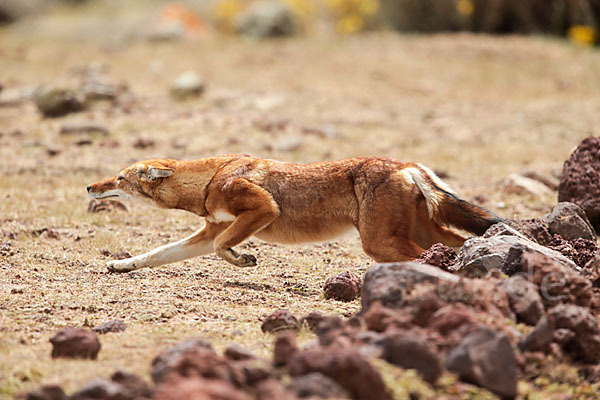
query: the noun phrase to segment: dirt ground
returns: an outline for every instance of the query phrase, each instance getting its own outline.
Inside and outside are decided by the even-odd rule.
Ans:
[[[35,88],[44,84],[73,84],[87,71],[101,69],[103,74],[128,85],[127,95],[118,103],[95,103],[90,109],[59,118],[43,118],[32,101],[0,104],[0,362],[0,399],[45,383],[59,383],[68,393],[94,377],[106,377],[118,367],[149,379],[150,360],[162,349],[191,336],[204,336],[220,350],[232,342],[247,346],[260,355],[269,355],[273,338],[260,332],[260,319],[280,308],[288,308],[299,317],[313,311],[348,316],[360,308],[360,299],[348,304],[324,299],[321,289],[326,278],[349,269],[362,275],[373,262],[362,253],[356,233],[329,243],[286,247],[252,240],[241,246],[260,260],[256,268],[240,269],[212,256],[126,274],[109,274],[104,264],[119,252],[140,253],[190,234],[204,222],[184,212],[159,210],[131,204],[128,211],[88,212],[87,184],[112,175],[135,160],[157,157],[188,159],[224,153],[246,152],[258,156],[303,163],[369,154],[422,162],[440,173],[465,198],[492,209],[501,216],[527,218],[545,214],[556,202],[556,192],[540,196],[508,192],[503,183],[509,174],[529,171],[555,178],[572,149],[586,136],[600,134],[600,53],[555,39],[461,35],[418,36],[377,33],[341,39],[300,39],[260,42],[214,37],[200,40],[160,43],[138,40],[119,46],[26,34],[23,29],[0,31],[0,82],[7,90]],[[126,332],[101,336],[102,349],[96,361],[51,359],[49,337],[64,326],[93,326],[117,317],[127,321]],[[189,69],[206,77],[207,91],[197,100],[178,102],[169,98],[169,87],[177,75]],[[108,128],[109,136],[93,135],[87,140],[59,133],[62,125],[81,121],[98,123]],[[141,138],[153,139],[155,144],[142,149],[133,145]],[[308,330],[301,332],[301,343],[314,339]]]

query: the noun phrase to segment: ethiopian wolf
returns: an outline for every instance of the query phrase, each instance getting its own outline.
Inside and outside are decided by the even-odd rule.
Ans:
[[[107,262],[109,271],[126,272],[145,267],[154,267],[214,252],[229,263],[242,267],[257,265],[254,255],[237,253],[233,248],[252,236],[269,242],[294,243],[329,240],[353,228],[358,230],[364,251],[377,262],[390,262],[414,259],[433,244],[441,243],[454,247],[462,246],[465,238],[447,227],[453,227],[479,235],[501,220],[490,211],[462,200],[428,168],[420,164],[379,157],[354,158],[303,165],[237,154],[184,161],[157,159],[138,162],[122,170],[117,176],[89,185],[86,190],[96,199],[112,198],[119,199],[139,198],[147,200],[161,208],[186,210],[206,219],[205,226],[187,238],[157,248],[147,253],[126,259]]]

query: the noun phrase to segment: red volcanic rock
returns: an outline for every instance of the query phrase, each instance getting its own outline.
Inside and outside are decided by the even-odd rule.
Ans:
[[[67,400],[68,398],[64,391],[60,386],[52,385],[47,385],[39,388],[26,394],[25,397],[26,400]]]
[[[588,137],[582,141],[564,164],[561,176],[558,192],[558,200],[561,202],[571,202],[580,206],[585,212],[590,222],[597,232],[600,231],[600,178],[599,174],[600,168],[600,137]]]
[[[430,383],[435,383],[442,373],[442,369],[440,360],[434,349],[429,346],[425,337],[413,337],[409,331],[401,331],[388,335],[383,341],[383,358],[393,364],[406,369],[415,369],[420,373],[424,380]]]
[[[568,303],[588,307],[591,305],[593,295],[591,282],[570,268],[566,268],[551,258],[540,253],[532,252],[525,252],[522,257],[521,262],[521,273],[526,274],[527,279],[537,286],[538,286],[542,300],[546,308],[551,307],[560,303]]]
[[[273,358],[273,362],[275,366],[281,366],[286,365],[288,361],[298,350],[295,333],[291,331],[284,331],[277,336],[274,343]]]
[[[555,330],[553,340],[558,342],[566,353],[570,354],[573,358],[581,360],[588,363],[595,364],[600,361],[600,330],[597,319],[585,308],[570,304],[561,304],[548,311],[547,316],[553,323]],[[567,330],[573,332],[560,332],[556,334],[560,330]]]
[[[291,376],[297,377],[314,372],[318,372],[330,377],[351,393],[352,397],[363,400],[390,400],[391,397],[379,372],[354,348],[340,348],[336,346],[323,347],[317,346],[298,353],[288,362],[288,370]]]
[[[323,320],[324,316],[324,315],[318,312],[310,312],[309,314],[304,317],[302,317],[300,321],[300,325],[302,326],[306,325],[311,331],[315,331],[319,323]]]
[[[234,361],[247,360],[256,358],[254,354],[248,349],[236,344],[232,344],[225,349],[224,354],[227,358]]]
[[[267,317],[260,327],[263,332],[269,332],[271,333],[288,329],[299,330],[299,324],[297,318],[287,310],[277,310],[272,314]]]
[[[346,392],[334,380],[323,374],[317,372],[313,372],[296,378],[288,385],[288,389],[295,393],[300,398],[315,398],[328,399],[332,398],[337,399],[347,398],[348,396]]]
[[[256,400],[297,400],[298,398],[293,392],[282,385],[278,380],[274,379],[267,379],[258,383],[255,388]]]
[[[180,362],[188,355],[193,356],[197,355],[201,358],[205,354],[209,354],[217,358],[217,355],[209,342],[202,338],[193,338],[180,343],[170,349],[163,352],[153,359],[151,374],[154,382],[160,382],[171,372],[177,367],[181,368]]]
[[[154,394],[153,400],[250,400],[249,396],[237,389],[229,383],[225,381],[214,379],[207,379],[196,376],[192,377],[184,377],[173,374],[160,384],[157,387]]]
[[[357,275],[350,271],[346,271],[336,276],[328,278],[325,283],[324,288],[325,298],[328,299],[332,298],[336,300],[349,302],[355,299],[360,295],[361,287],[361,280]]]
[[[529,325],[535,325],[544,314],[544,306],[539,292],[539,288],[534,284],[521,275],[515,275],[502,282],[502,287],[507,291],[509,303],[511,308],[516,315],[518,320]]]
[[[427,250],[421,254],[419,258],[414,261],[421,263],[432,265],[440,268],[448,272],[450,266],[451,266],[455,263],[457,255],[455,251],[451,248],[440,243],[436,243]]]
[[[50,340],[53,346],[52,352],[51,354],[52,358],[62,357],[67,358],[85,358],[96,359],[101,346],[96,333],[86,329],[67,327],[56,333]]]
[[[123,389],[122,389],[129,397],[133,399],[140,400],[146,398],[152,398],[153,391],[147,383],[143,379],[136,375],[118,370],[112,374],[110,378],[112,382],[119,384]]]

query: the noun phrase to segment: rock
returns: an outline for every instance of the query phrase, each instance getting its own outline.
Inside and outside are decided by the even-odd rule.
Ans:
[[[153,400],[251,400],[247,395],[225,381],[213,379],[206,379],[195,376],[193,377],[183,377],[175,375],[171,375],[155,389]]]
[[[361,280],[357,275],[350,271],[346,271],[338,275],[327,279],[324,286],[325,298],[330,299],[332,298],[336,300],[349,302],[355,299],[360,295],[361,287]]]
[[[93,213],[104,211],[112,211],[118,209],[128,211],[127,207],[121,202],[116,200],[104,199],[100,200],[92,199],[88,205],[88,212]]]
[[[520,349],[523,351],[528,351],[532,352],[539,351],[547,351],[549,346],[553,339],[554,329],[554,322],[547,317],[543,317],[538,322],[535,327],[519,344]]]
[[[556,330],[565,329],[573,332],[573,335],[566,334],[562,340],[561,347],[573,357],[586,363],[595,364],[600,361],[600,330],[597,319],[586,308],[570,304],[560,304],[548,311],[548,318],[554,321],[554,326]]]
[[[25,397],[26,400],[67,400],[68,397],[60,386],[54,385],[47,385],[39,388],[26,394]]]
[[[542,217],[542,220],[548,224],[550,233],[560,235],[564,240],[585,239],[596,241],[596,234],[583,209],[576,204],[567,202],[561,202],[556,205],[550,213]]]
[[[320,398],[324,399],[335,398],[347,398],[347,394],[341,386],[329,377],[321,373],[315,372],[297,377],[287,386],[289,390],[295,393],[298,398]]]
[[[480,328],[465,337],[461,343],[449,353],[446,366],[449,370],[457,373],[461,380],[478,385],[502,397],[513,398],[517,396],[517,365],[516,358],[508,338],[502,333],[486,328]]]
[[[279,333],[275,340],[274,344],[273,357],[273,362],[275,366],[281,366],[286,365],[288,361],[298,350],[296,339],[296,335],[291,331],[284,331]]]
[[[503,221],[503,223],[493,225],[485,232],[484,237],[489,237],[503,235],[515,235],[515,231],[529,239],[543,246],[549,246],[553,237],[549,230],[548,224],[544,220],[537,218],[533,219],[520,220],[508,219]]]
[[[267,379],[271,378],[275,376],[275,372],[273,370],[272,365],[264,360],[260,359],[254,359],[250,360],[246,360],[236,363],[236,367],[240,369],[243,375],[245,382],[248,386],[254,387],[260,382]]]
[[[92,328],[95,332],[99,334],[103,334],[111,332],[122,332],[126,330],[127,326],[123,320],[118,319],[114,319],[101,324]]]
[[[551,175],[547,175],[540,173],[536,171],[525,171],[520,174],[527,178],[529,178],[539,182],[543,184],[553,191],[557,191],[559,184],[559,180]]]
[[[544,314],[544,306],[537,286],[520,275],[514,275],[502,283],[502,287],[507,291],[509,303],[511,308],[516,315],[519,321],[531,325],[535,325]]]
[[[581,269],[572,261],[558,252],[537,244],[507,225],[500,223],[502,229],[513,234],[504,234],[488,237],[475,237],[468,239],[458,253],[457,260],[452,269],[466,276],[473,277],[481,277],[494,270],[498,270],[510,276],[520,271],[522,255],[526,252],[533,252],[545,255],[561,265],[565,269],[577,271]]]
[[[90,330],[78,328],[68,327],[60,330],[50,339],[53,347],[51,355],[54,358],[62,357],[67,358],[85,358],[96,359],[101,346],[96,333]]]
[[[298,353],[288,362],[288,371],[292,377],[298,377],[314,372],[318,372],[330,377],[347,390],[353,398],[364,400],[387,400],[391,399],[386,386],[378,370],[374,367],[353,348],[344,348],[340,349],[336,346],[324,347],[317,346]]]
[[[153,147],[156,143],[154,139],[150,138],[140,137],[135,140],[132,144],[133,148],[143,149],[150,148],[148,147]]]
[[[255,388],[256,394],[256,400],[297,400],[297,397],[277,380],[275,379],[268,379],[258,383]]]
[[[273,150],[281,152],[288,152],[297,150],[301,148],[303,143],[302,138],[298,136],[292,136],[288,134],[288,135],[276,140],[272,146],[270,143],[265,146],[265,150]]]
[[[154,382],[161,382],[166,376],[186,354],[200,354],[209,353],[216,354],[211,344],[203,338],[193,338],[180,343],[168,350],[155,357],[152,362],[152,369],[151,373]]]
[[[109,134],[109,131],[107,127],[103,125],[95,123],[88,122],[86,123],[67,123],[61,126],[60,131],[60,135],[71,135],[75,134],[80,135],[84,134],[87,135],[91,135],[96,134],[105,136]]]
[[[335,341],[335,337],[341,335],[347,327],[347,324],[339,317],[335,315],[331,315],[333,316],[324,317],[317,327],[315,332],[319,338],[320,343],[325,346],[330,344]]]
[[[153,393],[153,389],[141,378],[136,375],[118,370],[111,375],[111,381],[120,385],[125,389],[124,391],[133,399],[139,400],[145,398],[152,398]]]
[[[595,228],[596,232],[600,231],[600,181],[599,177],[600,165],[600,137],[589,137],[584,139],[566,161],[563,166],[558,192],[558,202],[573,202],[583,209],[592,226]]]
[[[37,91],[34,97],[35,103],[42,114],[46,117],[59,117],[74,112],[80,111],[84,109],[84,99],[73,91],[69,89],[54,87],[44,87]]]
[[[472,325],[476,323],[476,317],[472,309],[460,303],[446,306],[437,310],[431,317],[428,322],[428,327],[434,329],[444,336],[464,325]]]
[[[287,310],[277,310],[272,314],[267,317],[261,326],[261,330],[266,333],[267,332],[271,333],[287,329],[298,330],[299,326],[297,318]]]
[[[431,349],[422,337],[413,337],[403,332],[389,335],[383,340],[383,358],[389,362],[405,369],[413,369],[417,370],[425,381],[434,384],[441,375],[442,371],[440,360],[435,351]]]
[[[569,268],[564,268],[564,266],[555,259],[540,253],[528,251],[523,254],[521,262],[520,273],[525,274],[527,280],[538,286],[542,301],[546,309],[560,303],[569,303],[587,307],[591,304],[593,294],[590,282],[578,273]]]
[[[331,126],[303,126],[301,129],[303,134],[308,134],[315,135],[321,138],[331,138],[329,139],[337,138],[341,136],[337,129]]]
[[[594,288],[600,287],[600,252],[596,252],[593,258],[586,263],[584,267],[584,273],[587,278],[592,284]],[[0,255],[3,253],[0,247]]]
[[[580,267],[584,267],[594,256],[596,254],[597,248],[596,242],[588,239],[577,239],[569,241],[565,240],[560,236],[555,234],[549,247],[559,252],[571,260]]]
[[[292,36],[296,30],[296,21],[292,10],[286,4],[271,0],[259,1],[254,3],[245,10],[235,21],[237,30],[240,34],[257,38]]]
[[[312,312],[300,319],[300,326],[307,326],[311,331],[315,331],[317,328],[318,324],[322,321],[324,317],[321,313],[317,312]],[[600,258],[599,260],[599,266],[600,264]]]
[[[442,269],[443,270],[448,271],[449,267],[453,265],[456,259],[457,255],[455,251],[451,248],[440,243],[436,243],[427,250],[420,255],[418,259],[415,260],[415,262],[432,265]]]
[[[521,195],[527,194],[539,197],[546,197],[553,196],[553,191],[544,184],[536,180],[523,176],[523,175],[514,173],[508,176],[504,182],[504,192],[509,193],[513,193]]]
[[[102,379],[94,379],[70,396],[68,400],[91,400],[95,399],[104,400],[133,400],[150,399],[152,396],[152,390],[139,378],[130,374],[119,373],[116,377],[117,380],[121,380],[121,382],[115,381],[110,381]]]
[[[228,359],[236,361],[255,359],[256,357],[252,352],[252,351],[248,349],[236,344],[232,344],[225,349],[224,354]]]
[[[171,86],[170,93],[171,97],[177,100],[185,100],[187,99],[201,96],[205,89],[205,80],[199,75],[192,71],[186,71],[177,77]]]
[[[398,308],[403,306],[402,300],[417,284],[424,283],[436,283],[442,281],[454,283],[458,282],[460,278],[453,274],[443,271],[433,266],[412,262],[399,263],[377,264],[367,270],[364,280],[361,297],[362,303],[362,310],[365,311],[375,302],[379,302],[386,307],[393,308]]]

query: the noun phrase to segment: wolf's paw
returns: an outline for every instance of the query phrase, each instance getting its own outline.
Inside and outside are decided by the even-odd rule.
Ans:
[[[248,254],[242,254],[239,256],[240,260],[238,266],[243,267],[252,267],[257,265],[257,260],[255,256]]]
[[[132,271],[136,269],[135,263],[131,263],[124,260],[113,260],[108,262],[107,263],[107,268],[109,272],[121,273],[128,272]]]

